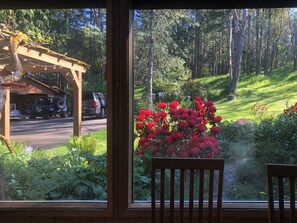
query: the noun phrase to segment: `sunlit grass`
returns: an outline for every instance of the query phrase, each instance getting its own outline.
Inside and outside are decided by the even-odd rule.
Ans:
[[[64,144],[51,149],[40,149],[35,151],[36,155],[36,156],[43,157],[52,158],[50,157],[61,156],[66,155],[68,152],[67,143]],[[99,150],[96,151],[96,155],[101,155],[105,153],[106,153],[107,147],[107,129],[103,129],[93,133],[89,133],[92,135],[93,135],[99,140],[100,144]]]
[[[236,120],[240,118],[255,119],[256,117],[251,111],[252,106],[257,102],[270,105],[267,111],[268,116],[273,114],[277,115],[282,113],[285,108],[293,104],[297,101],[297,72],[290,72],[287,70],[281,70],[273,73],[271,78],[263,76],[249,76],[243,75],[240,80],[237,93],[236,99],[232,101],[228,101],[226,97],[220,99],[214,102],[217,108],[217,115],[221,115],[224,120]],[[205,78],[205,82],[209,83],[211,90],[214,86],[217,91],[220,85],[216,84],[216,76],[211,78]],[[227,86],[221,81],[224,80],[227,84],[229,80],[228,74],[217,79],[221,86]]]

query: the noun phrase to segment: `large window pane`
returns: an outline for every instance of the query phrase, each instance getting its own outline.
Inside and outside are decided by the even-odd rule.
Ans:
[[[283,8],[279,9],[182,10],[137,10],[134,14],[134,119],[135,129],[133,179],[133,200],[150,200],[150,157],[157,156],[207,157],[211,158],[221,157],[225,159],[224,201],[259,201],[267,199],[266,182],[266,163],[296,163],[296,95],[296,42],[296,9]]]
[[[37,47],[41,54],[50,52],[52,56],[58,56],[58,60],[66,56],[73,59],[74,63],[91,65],[82,75],[82,137],[73,137],[73,111],[75,78],[69,79],[71,72],[64,72],[61,66],[45,62],[43,63],[26,55],[19,54],[19,59],[24,68],[31,66],[33,71],[25,73],[24,83],[29,78],[30,82],[26,88],[20,89],[11,88],[10,94],[11,110],[11,134],[13,154],[9,152],[5,144],[0,144],[0,200],[96,200],[107,201],[107,161],[106,157],[107,145],[107,102],[106,79],[106,10],[97,8],[85,8],[83,9],[42,9],[20,10],[0,10],[0,17],[4,24],[0,34],[2,40],[21,34],[29,38],[22,45],[30,44]],[[7,78],[6,67],[14,64],[9,55],[1,49],[0,56],[1,73],[5,82]]]

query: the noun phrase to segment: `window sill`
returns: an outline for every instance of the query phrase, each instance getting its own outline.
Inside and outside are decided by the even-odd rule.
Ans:
[[[25,214],[32,215],[30,214],[39,215],[43,215],[43,216],[47,215],[52,216],[50,215],[61,216],[78,216],[101,217],[111,217],[112,215],[111,209],[109,209],[106,201],[78,201],[0,201],[0,212],[12,212],[18,214]]]
[[[268,206],[267,202],[231,202],[227,201],[229,202],[223,202],[222,208],[223,213],[223,217],[251,217],[249,216],[258,217],[267,217],[268,215]],[[122,213],[121,217],[150,217],[151,215],[151,206],[150,202],[135,202],[130,204],[127,210],[123,212]]]

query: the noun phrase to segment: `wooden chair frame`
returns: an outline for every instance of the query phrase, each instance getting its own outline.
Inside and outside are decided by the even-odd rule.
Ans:
[[[297,178],[297,166],[295,165],[267,164],[268,197],[269,213],[269,223],[275,223],[275,213],[276,209],[274,203],[275,203],[273,193],[273,182],[276,180],[272,178],[277,178],[278,194],[279,197],[278,202],[279,222],[284,223],[285,221],[285,214],[284,191],[284,179],[289,178],[290,202],[290,223],[294,223],[296,218],[295,201],[295,178]]]
[[[185,190],[184,186],[185,170],[189,171],[190,176],[189,189],[189,197],[188,212],[189,222],[192,222],[194,210],[194,172],[195,170],[199,171],[199,180],[198,215],[198,222],[203,222],[203,205],[204,201],[203,197],[204,193],[204,185],[205,171],[209,171],[208,204],[207,210],[209,223],[213,222],[213,212],[216,211],[216,221],[214,222],[220,223],[222,215],[222,195],[223,183],[224,159],[207,159],[185,158],[152,158],[152,196],[152,223],[156,223],[156,170],[160,170],[160,219],[159,223],[165,222],[165,212],[167,208],[165,206],[165,170],[170,170],[170,181],[169,222],[174,223],[175,215],[174,187],[175,187],[175,171],[180,170],[180,189],[179,212],[179,223],[183,223],[185,214],[184,190]],[[216,208],[214,211],[214,200],[213,196],[214,192],[214,172],[218,171],[218,182]]]

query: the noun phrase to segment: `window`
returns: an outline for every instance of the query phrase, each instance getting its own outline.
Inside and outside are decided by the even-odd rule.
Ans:
[[[276,81],[279,72],[288,77],[294,74],[286,69],[286,64],[294,70],[294,57],[291,53],[294,47],[291,43],[293,26],[296,16],[294,8],[264,8],[258,9],[239,10],[223,9],[139,10],[134,10],[134,93],[134,111],[137,137],[133,149],[138,148],[133,159],[133,201],[150,201],[150,182],[149,161],[151,156],[162,156],[160,147],[165,149],[165,156],[175,155],[179,156],[196,156],[190,149],[186,154],[181,150],[168,151],[169,146],[157,144],[161,142],[179,146],[181,142],[166,142],[166,136],[155,136],[156,131],[161,131],[158,121],[148,118],[142,121],[146,114],[139,115],[139,111],[149,107],[149,99],[154,102],[152,109],[158,110],[156,102],[164,102],[179,101],[181,107],[187,107],[190,103],[189,99],[197,95],[208,100],[214,101],[217,109],[216,115],[225,117],[227,121],[220,124],[221,132],[216,135],[220,143],[220,154],[209,154],[225,158],[224,202],[257,201],[267,201],[265,163],[277,162],[284,163],[292,163],[296,162],[295,156],[289,159],[286,154],[295,152],[280,143],[283,139],[273,139],[268,137],[266,141],[258,135],[266,138],[268,129],[282,123],[278,115],[282,116],[284,109],[290,109],[288,105],[296,106],[296,94],[292,92],[287,94],[277,93],[276,99],[273,95],[259,96],[264,92],[270,91],[264,83],[265,82],[274,89],[281,85],[289,86],[297,84],[293,79],[287,83],[284,79]],[[237,101],[227,101],[228,96],[229,66],[230,58],[228,54],[230,35],[230,24],[232,13],[240,18],[239,25],[245,20],[245,24],[242,53],[241,72]],[[294,143],[295,132],[284,129],[279,130],[293,138],[286,140],[291,148],[295,148]],[[256,91],[251,84],[256,82],[261,91]],[[272,120],[269,126],[265,126],[266,120]],[[244,103],[245,108],[240,108],[240,101]],[[199,152],[198,157],[206,155]],[[249,84],[243,84],[247,79]],[[234,28],[234,19],[231,28]],[[254,93],[259,95],[253,98]],[[244,97],[251,98],[245,101]],[[275,39],[278,34],[280,38]]]
[[[48,203],[47,207],[56,207],[56,203],[44,200],[60,200],[65,203],[68,199],[66,207],[70,209],[85,202],[88,209],[94,209],[102,208],[103,212],[107,213],[107,201],[109,196],[107,178],[107,127],[107,117],[105,116],[100,121],[103,128],[96,136],[86,136],[83,143],[75,139],[69,143],[69,151],[63,147],[57,156],[47,153],[42,155],[40,151],[31,152],[26,146],[25,151],[15,155],[24,158],[16,160],[23,163],[13,162],[7,153],[1,157],[5,160],[5,166],[0,166],[5,177],[1,179],[1,185],[5,185],[4,192],[1,196],[1,200],[11,201],[0,204],[4,208],[14,206],[16,200],[28,200],[23,206],[29,208],[36,205],[36,200]],[[45,46],[61,53],[67,51],[67,56],[76,58],[92,65],[92,69],[88,70],[84,77],[83,90],[93,90],[100,93],[100,97],[105,99],[107,94],[106,56],[106,11],[104,2],[94,4],[88,1],[74,5],[78,9],[71,9],[68,3],[66,9],[62,9],[64,4],[59,1],[59,9],[47,9],[46,3],[41,9],[31,10],[21,9],[1,11],[2,20],[10,24],[12,29],[24,32],[32,39],[39,41],[48,41],[53,43]],[[60,86],[66,83],[59,75],[54,74],[49,81]],[[41,71],[33,74],[36,79],[42,80],[45,76]],[[67,96],[67,105],[70,111],[72,103],[71,97]],[[99,101],[105,109],[105,115],[107,114],[107,103]],[[39,5],[29,3],[25,7],[33,8]],[[72,163],[77,158],[78,164]],[[85,122],[93,122],[91,118]],[[31,59],[24,59],[33,63]],[[80,143],[80,148],[75,147]],[[55,166],[58,162],[61,166]],[[66,185],[71,182],[72,186]],[[8,20],[10,14],[12,19]],[[39,170],[34,168],[40,166]],[[86,145],[88,143],[94,147]],[[15,18],[18,22],[14,23]],[[97,149],[101,150],[99,154]]]

